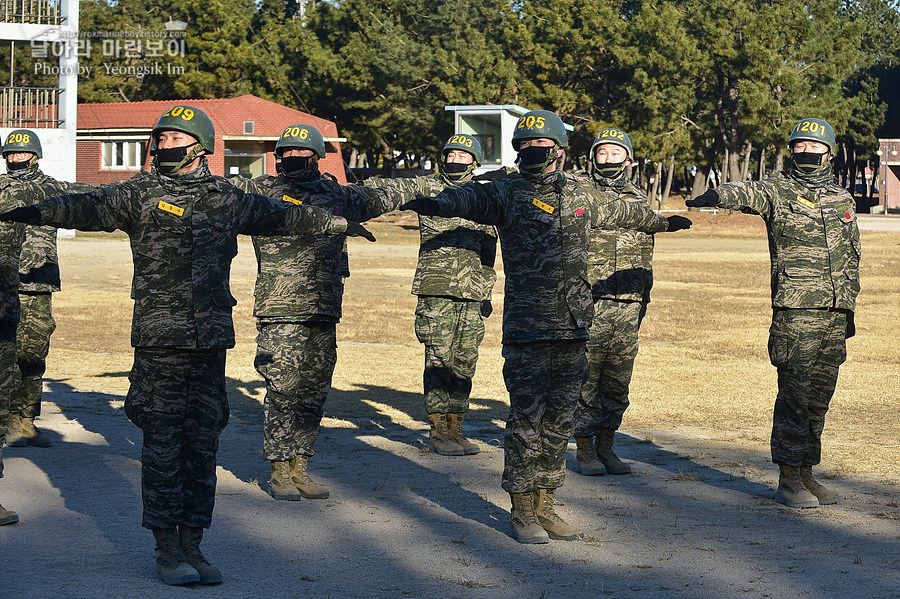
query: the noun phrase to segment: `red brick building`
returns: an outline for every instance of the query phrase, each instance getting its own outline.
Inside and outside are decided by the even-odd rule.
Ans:
[[[208,114],[215,126],[216,137],[214,153],[208,158],[212,174],[223,176],[239,175],[254,177],[264,173],[275,174],[273,150],[280,135],[287,125],[300,123],[313,125],[322,133],[326,143],[326,158],[320,161],[320,171],[333,174],[341,184],[346,184],[346,174],[340,150],[340,139],[335,123],[252,95],[245,95],[227,99],[78,104],[76,176],[78,181],[95,185],[105,184],[129,178],[150,163],[146,152],[151,130],[165,110],[176,104],[185,104],[201,109]]]

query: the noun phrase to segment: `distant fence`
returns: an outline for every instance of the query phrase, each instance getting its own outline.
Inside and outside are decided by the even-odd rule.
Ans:
[[[61,0],[0,0],[0,22],[15,23],[59,25],[63,20],[60,9]]]
[[[61,90],[54,88],[0,87],[0,127],[15,127],[54,128],[59,126],[61,122],[59,118],[59,101]]]

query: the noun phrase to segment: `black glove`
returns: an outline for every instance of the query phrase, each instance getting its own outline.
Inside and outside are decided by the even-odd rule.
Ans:
[[[845,332],[845,338],[850,338],[855,336],[856,332],[854,312],[848,310]]]
[[[425,197],[417,197],[417,198],[401,205],[399,210],[411,210],[421,215],[432,216],[438,215],[439,211],[439,206],[438,202],[431,198]]]
[[[674,215],[666,218],[668,222],[668,227],[667,231],[670,232],[689,229],[692,225],[692,221],[684,216]]]
[[[493,309],[492,305],[491,300],[487,299],[481,302],[481,306],[480,311],[483,318],[488,318],[492,313]]]
[[[0,221],[7,222],[17,222],[34,225],[35,224],[39,224],[41,216],[40,210],[32,205],[27,207],[19,207],[3,213],[0,213]]]
[[[694,199],[690,199],[685,201],[686,206],[691,207],[713,207],[719,204],[719,193],[713,189],[709,189],[702,194]]]
[[[362,237],[371,242],[375,242],[376,240],[375,236],[358,222],[348,221],[347,224],[347,228],[344,234],[350,237]]]

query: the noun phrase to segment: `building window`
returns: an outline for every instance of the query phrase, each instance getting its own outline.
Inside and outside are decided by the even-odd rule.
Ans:
[[[102,142],[102,159],[101,170],[133,170],[140,169],[143,165],[145,143],[142,141],[110,141],[106,142]]]
[[[459,120],[460,126],[458,132],[467,134],[477,138],[481,144],[484,156],[482,164],[501,164],[501,156],[499,144],[501,137],[501,116],[497,115],[469,115],[461,116]]]
[[[224,153],[225,176],[230,178],[237,176],[248,178],[255,178],[265,173],[265,143],[263,142],[226,141]]]

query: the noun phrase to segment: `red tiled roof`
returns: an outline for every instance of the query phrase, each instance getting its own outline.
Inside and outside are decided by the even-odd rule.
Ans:
[[[78,130],[83,131],[95,129],[126,128],[150,128],[154,126],[163,112],[169,107],[180,104],[193,106],[206,112],[214,123],[217,136],[228,135],[244,135],[244,121],[254,121],[254,136],[278,138],[287,125],[301,123],[314,125],[327,138],[338,138],[336,123],[248,94],[228,99],[200,99],[153,101],[118,103],[84,103],[78,105]]]

